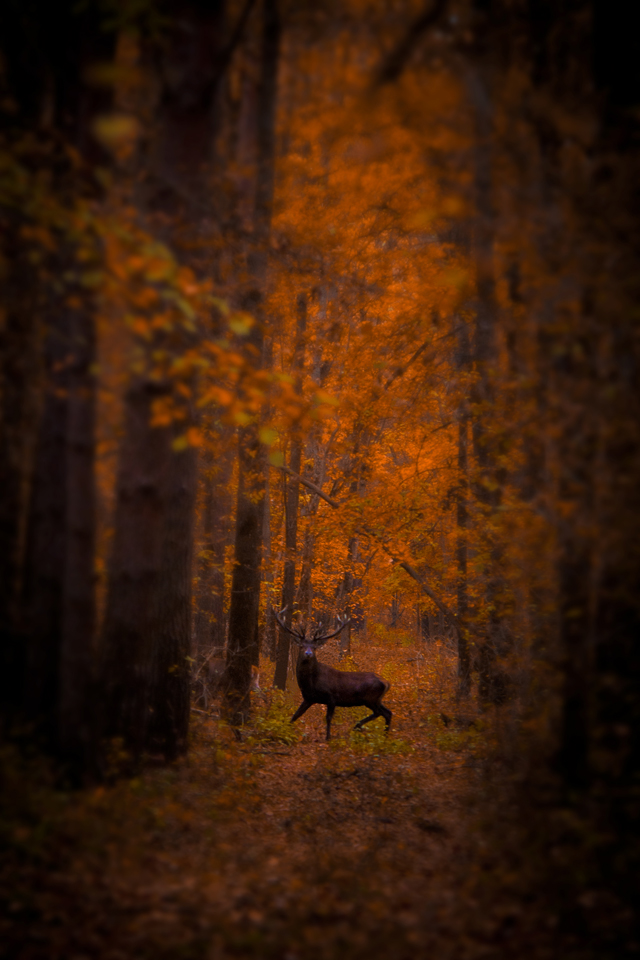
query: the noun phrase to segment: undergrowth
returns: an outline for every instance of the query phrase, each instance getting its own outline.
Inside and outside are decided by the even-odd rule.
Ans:
[[[286,694],[279,690],[273,690],[270,694],[268,700],[255,717],[252,731],[247,739],[247,743],[264,743],[273,742],[291,746],[303,739],[304,733],[302,728],[291,723],[292,709],[290,701]]]
[[[369,755],[407,755],[414,752],[413,746],[403,739],[394,737],[386,733],[383,722],[374,721],[360,730],[352,730],[348,740],[349,745],[354,752]]]

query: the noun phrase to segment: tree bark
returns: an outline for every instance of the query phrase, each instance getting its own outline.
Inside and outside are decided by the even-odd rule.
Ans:
[[[220,657],[224,655],[225,645],[225,551],[230,540],[231,528],[230,520],[232,511],[229,487],[233,462],[233,453],[226,430],[223,434],[214,428],[207,432],[205,441],[207,445],[200,458],[200,481],[202,485],[202,531],[198,564],[194,633],[195,653],[200,659],[209,655]]]
[[[166,503],[161,478],[169,463],[170,454],[167,429],[150,426],[152,402],[155,398],[166,394],[168,385],[146,378],[137,378],[130,386],[125,399],[125,425],[119,455],[114,524],[115,531],[109,567],[106,605],[102,634],[102,704],[101,733],[110,738],[121,738],[135,759],[139,758],[145,741],[148,716],[149,674],[152,659],[153,637],[151,633],[152,611],[161,571],[161,556]]]
[[[477,472],[474,493],[486,520],[483,524],[482,536],[488,540],[485,549],[489,559],[483,572],[485,583],[485,605],[489,612],[487,622],[476,625],[484,636],[477,642],[478,694],[483,703],[501,703],[507,695],[508,680],[500,661],[510,649],[509,630],[504,617],[504,579],[502,573],[502,547],[496,536],[491,533],[493,517],[500,505],[504,480],[503,471],[498,468],[495,435],[496,379],[492,371],[498,356],[496,337],[498,313],[494,259],[495,212],[493,203],[492,106],[487,88],[487,78],[480,71],[470,74],[468,88],[475,116],[476,140],[474,151],[474,188],[476,204],[472,249],[476,271],[476,298],[475,325],[472,350],[474,364],[478,377],[471,396],[472,410],[471,429]]]
[[[151,751],[160,750],[168,761],[186,753],[189,724],[191,676],[191,621],[193,524],[197,457],[196,448],[188,447],[183,451],[171,453],[167,471],[166,507],[158,578],[153,604],[151,625],[154,647],[149,700],[149,728],[146,744]]]
[[[239,429],[239,473],[234,565],[230,603],[225,712],[236,729],[244,724],[249,717],[250,701],[251,666],[257,662],[259,654],[259,612],[264,484],[264,463],[257,422]],[[261,72],[257,117],[257,160],[253,242],[247,258],[250,286],[244,299],[243,307],[258,316],[247,340],[255,358],[262,358],[265,316],[262,309],[267,279],[275,168],[275,121],[280,38],[281,29],[277,0],[263,0]]]
[[[289,479],[285,479],[285,554],[281,608],[285,608],[284,621],[289,628],[291,626],[295,596],[299,497],[300,484],[293,476],[289,475]],[[300,391],[302,380],[301,374],[304,363],[304,354],[307,317],[307,299],[305,293],[300,293],[297,302],[297,318],[296,335],[292,360],[292,366],[297,382],[298,391]],[[286,689],[290,649],[289,635],[283,630],[279,628],[274,681],[274,686],[282,690]],[[302,449],[302,440],[297,434],[292,440],[289,467],[291,474],[299,476],[301,467]]]
[[[457,614],[459,625],[457,632],[458,644],[458,695],[464,697],[469,695],[471,684],[471,664],[468,629],[468,594],[467,571],[468,525],[468,416],[466,398],[461,400],[458,416],[458,451],[457,455],[458,481],[456,493],[456,523],[457,527],[456,548],[457,580]],[[458,324],[458,368],[463,373],[468,366],[469,358],[468,330],[464,322],[460,320]]]
[[[20,241],[18,223],[6,232],[3,255],[12,268],[4,282],[3,304],[6,314],[0,335],[0,585],[0,730],[9,731],[23,706],[23,699],[27,653],[21,602],[23,586],[25,539],[29,488],[38,429],[38,399],[42,391],[43,365],[38,335],[42,290],[40,284],[34,283],[33,268],[28,259],[28,252]]]
[[[227,672],[225,696],[225,713],[234,727],[242,727],[249,719],[250,701],[251,667],[255,664],[258,654],[258,630],[262,542],[262,499],[264,495],[264,470],[262,446],[257,438],[257,430],[253,428],[239,430],[238,443],[239,477],[236,514],[234,567],[232,577],[229,618],[229,633],[227,649]]]
[[[93,711],[96,610],[94,562],[96,525],[94,465],[95,461],[96,359],[96,342],[94,322],[89,312],[74,311],[70,319],[70,330],[67,414],[66,487],[66,540],[63,594],[57,729],[57,754],[67,765],[73,779],[79,782],[85,773],[96,773]]]
[[[295,594],[299,485],[295,479],[291,478],[285,481],[285,556],[283,578],[281,608],[285,608],[284,623],[291,628]],[[278,631],[278,640],[274,681],[274,686],[282,690],[286,689],[290,649],[289,635],[281,627]],[[301,442],[297,438],[292,441],[290,468],[299,474],[301,463]]]
[[[25,625],[28,638],[26,685],[24,696],[25,715],[49,750],[55,749],[56,735],[66,549],[65,530],[68,492],[66,470],[68,400],[68,374],[69,316],[60,303],[54,301],[44,347],[45,390],[34,463],[25,561],[24,594]]]

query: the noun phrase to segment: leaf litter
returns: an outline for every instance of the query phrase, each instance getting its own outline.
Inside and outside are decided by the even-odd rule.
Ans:
[[[461,731],[456,742],[437,715],[446,699],[441,675],[416,677],[401,645],[386,655],[393,660],[394,683],[386,701],[394,712],[391,736],[386,740],[381,719],[354,736],[349,732],[359,715],[356,710],[336,711],[334,740],[324,743],[324,708],[315,708],[294,726],[296,742],[280,737],[298,701],[297,689],[269,695],[256,709],[256,723],[239,744],[218,717],[193,714],[190,755],[176,765],[148,769],[134,779],[63,795],[13,757],[4,758],[14,783],[3,811],[4,858],[0,874],[0,941],[6,956],[20,960],[107,960],[264,958],[319,960],[381,957],[403,960],[436,949],[438,957],[483,956],[483,951],[460,933],[459,915],[472,854],[478,767],[470,762],[482,746],[477,731]],[[381,658],[381,650],[363,647],[356,653],[361,669]],[[440,671],[443,656],[453,671],[454,659],[440,649]]]

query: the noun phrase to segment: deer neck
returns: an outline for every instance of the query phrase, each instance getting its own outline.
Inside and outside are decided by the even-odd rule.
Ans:
[[[305,654],[305,650],[301,648],[298,658],[296,671],[298,683],[303,693],[305,688],[313,687],[317,678],[319,666],[315,653],[310,656]]]

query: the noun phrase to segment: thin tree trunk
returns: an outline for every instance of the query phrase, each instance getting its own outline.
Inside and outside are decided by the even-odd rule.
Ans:
[[[350,621],[345,629],[341,632],[339,644],[339,658],[342,659],[351,654],[351,633],[352,625],[351,620],[353,612],[352,602],[352,598],[355,582],[352,566],[357,558],[358,552],[358,541],[356,537],[351,537],[348,546],[348,567],[343,578],[342,600],[344,611]]]
[[[272,552],[271,480],[271,472],[267,466],[265,474],[265,493],[263,503],[263,573],[266,598],[265,605],[264,641],[262,648],[271,662],[275,662],[277,649],[277,624],[273,608],[275,600],[274,566]],[[273,337],[266,337],[264,345],[264,365],[266,369],[271,369],[273,365]],[[269,420],[272,411],[268,407],[265,413],[265,419]]]
[[[209,432],[206,439],[207,447],[201,456],[202,510],[202,531],[198,569],[194,631],[195,655],[201,658],[211,655],[218,657],[223,656],[225,647],[225,578],[224,573],[225,551],[231,535],[230,516],[232,511],[229,487],[233,462],[233,452],[229,443],[229,437],[214,430]]]
[[[71,316],[67,414],[66,489],[66,540],[63,594],[57,734],[57,753],[68,764],[73,778],[78,781],[94,764],[95,751],[92,706],[95,644],[96,607],[94,561],[95,557],[95,425],[96,385],[95,381],[96,341],[94,321],[89,313],[76,312]]]
[[[284,623],[291,628],[295,593],[299,484],[295,479],[285,477],[285,556],[283,576],[282,601],[281,606],[285,608]],[[288,634],[279,628],[274,686],[282,690],[286,689],[290,646]],[[301,463],[301,441],[296,438],[292,443],[290,466],[293,471],[299,474]]]
[[[291,626],[295,596],[299,495],[300,486],[298,481],[290,476],[285,476],[285,556],[283,576],[282,602],[281,607],[285,608],[284,621],[289,628]],[[296,337],[293,354],[292,365],[297,381],[298,391],[301,387],[301,373],[304,362],[304,352],[307,315],[307,297],[302,292],[297,299],[297,318]],[[279,628],[274,686],[282,690],[286,688],[290,648],[289,635],[283,630]],[[289,466],[292,472],[299,475],[301,467],[302,447],[301,439],[297,434],[292,440]]]
[[[296,605],[306,619],[311,617],[313,601],[313,590],[312,577],[315,541],[313,533],[310,527],[306,527],[302,551],[300,578],[296,595]]]
[[[458,482],[456,493],[456,521],[457,529],[456,552],[457,576],[457,614],[458,624],[457,631],[458,653],[458,695],[464,697],[469,695],[471,683],[471,669],[468,628],[468,593],[467,570],[468,526],[468,417],[466,400],[462,399],[458,415],[458,452],[457,456]],[[460,319],[458,327],[458,367],[462,373],[468,367],[469,359],[468,331],[465,323]]]

